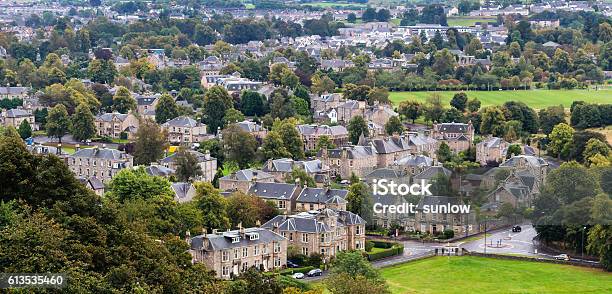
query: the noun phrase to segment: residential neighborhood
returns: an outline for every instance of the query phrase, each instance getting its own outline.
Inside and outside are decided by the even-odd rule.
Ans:
[[[544,0],[540,1],[470,0],[446,1],[301,0],[103,1],[0,1],[0,273],[0,288],[73,293],[241,293],[310,294],[509,292],[534,293],[609,293],[612,267],[612,130],[612,4],[608,1]]]

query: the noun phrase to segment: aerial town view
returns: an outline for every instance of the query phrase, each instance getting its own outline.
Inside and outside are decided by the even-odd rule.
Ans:
[[[217,294],[612,293],[612,0],[0,0],[0,293],[192,293]]]

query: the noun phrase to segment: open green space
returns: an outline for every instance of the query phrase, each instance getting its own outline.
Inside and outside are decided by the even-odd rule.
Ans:
[[[612,103],[612,89],[596,90],[517,90],[495,91],[466,91],[469,98],[476,98],[480,100],[483,106],[496,105],[501,105],[508,101],[520,101],[535,109],[540,109],[556,105],[562,105],[566,108],[570,107],[573,101],[577,101],[581,100],[590,103]],[[439,94],[444,103],[448,103],[456,92],[454,91],[442,91],[432,92],[420,91],[418,92],[390,92],[390,99],[394,104],[398,104],[402,101],[407,100],[415,100],[423,102],[434,93]]]
[[[381,274],[386,279],[392,293],[556,293],[612,293],[612,273],[608,273],[601,270],[572,266],[536,262],[496,259],[479,257],[463,256],[461,257],[435,257],[382,269]]]
[[[366,4],[360,3],[339,2],[331,2],[321,1],[319,2],[307,2],[302,4],[302,5],[306,5],[314,7],[328,8],[339,7],[366,7]]]
[[[477,17],[463,16],[460,16],[456,17],[451,17],[447,18],[448,25],[451,26],[474,26],[477,22],[481,23],[490,22],[494,22],[497,20],[493,17]]]

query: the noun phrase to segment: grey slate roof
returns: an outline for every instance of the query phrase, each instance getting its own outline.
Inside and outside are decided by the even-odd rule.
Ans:
[[[293,184],[279,183],[275,183],[255,182],[249,189],[248,193],[255,195],[262,198],[269,199],[284,199],[289,200],[292,196],[297,188],[297,186]]]
[[[198,162],[204,162],[206,161],[215,159],[216,158],[210,156],[210,154],[205,154],[198,151],[189,149],[188,152],[192,154],[197,158]],[[179,152],[176,152],[160,160],[160,162],[165,163],[169,163],[174,161],[178,153]]]
[[[12,87],[0,86],[0,95],[21,95],[26,94],[29,90],[29,88],[27,87]]]
[[[367,223],[360,216],[348,211],[337,211],[330,209],[323,209],[325,210],[317,211],[304,212],[294,215],[279,215],[262,225],[262,228],[271,229],[277,225],[280,231],[292,231],[310,233],[332,232],[335,230],[322,221],[318,220],[328,217],[338,217],[336,226],[361,225]]]
[[[199,235],[191,238],[191,249],[194,250],[215,251],[256,245],[261,244],[267,244],[272,242],[285,240],[285,238],[274,232],[264,228],[248,228],[244,230],[244,236],[241,236],[240,231],[236,230],[215,234]],[[258,238],[255,240],[250,240],[249,236],[257,234]],[[239,237],[239,242],[235,243],[231,243],[234,237]],[[208,240],[205,248],[205,244],[204,239]]]
[[[179,116],[163,124],[163,126],[168,127],[195,127],[199,125],[199,123],[195,120],[189,117],[183,116]]]
[[[410,155],[405,157],[404,157],[397,160],[392,164],[396,165],[415,166],[421,167],[422,166],[432,166],[433,164],[433,159],[430,157],[423,155]]]
[[[447,133],[465,133],[467,132],[468,124],[460,123],[440,123],[438,129],[439,127],[439,131]]]
[[[348,130],[343,126],[313,125],[298,125],[297,128],[301,135],[310,136],[308,135],[318,136],[322,135],[335,136],[340,136],[344,135],[348,136]]]
[[[188,202],[192,200],[192,196],[191,198],[189,194],[188,196],[189,190],[193,188],[193,184],[186,182],[175,182],[177,183],[172,183],[171,187],[173,191],[175,194],[175,200],[180,203]]]
[[[120,151],[115,149],[103,148],[82,148],[70,156],[73,157],[95,158],[104,159],[108,159],[117,160],[127,157],[125,156],[130,156]]]
[[[296,200],[297,202],[314,203],[327,203],[332,200],[336,196],[345,199],[348,194],[348,190],[333,189],[323,188],[304,188],[300,193]]]
[[[422,180],[420,179],[430,180],[439,174],[442,174],[449,178],[452,174],[452,172],[451,171],[441,166],[432,166],[427,168],[422,172],[414,177],[415,180]]]
[[[105,114],[100,114],[96,116],[96,120],[100,120],[106,122],[110,122],[115,118],[116,118],[121,121],[124,121],[129,115],[130,114],[112,113],[103,113]]]
[[[150,175],[155,176],[168,176],[175,173],[176,172],[172,169],[159,165],[153,165],[145,167],[145,172]]]
[[[256,179],[264,179],[273,178],[274,176],[266,172],[260,170],[250,169],[245,169],[238,171],[234,174],[231,174],[223,177],[220,179],[231,179],[241,181],[250,181]]]
[[[23,109],[10,109],[5,112],[5,117],[10,118],[14,118],[31,116],[34,115]]]

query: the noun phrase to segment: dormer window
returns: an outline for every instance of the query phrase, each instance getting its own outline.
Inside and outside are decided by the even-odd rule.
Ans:
[[[252,240],[258,240],[259,238],[259,234],[257,233],[252,233],[254,234],[250,234],[249,239]]]
[[[240,238],[238,237],[232,237],[232,243],[239,243],[240,242]]]

